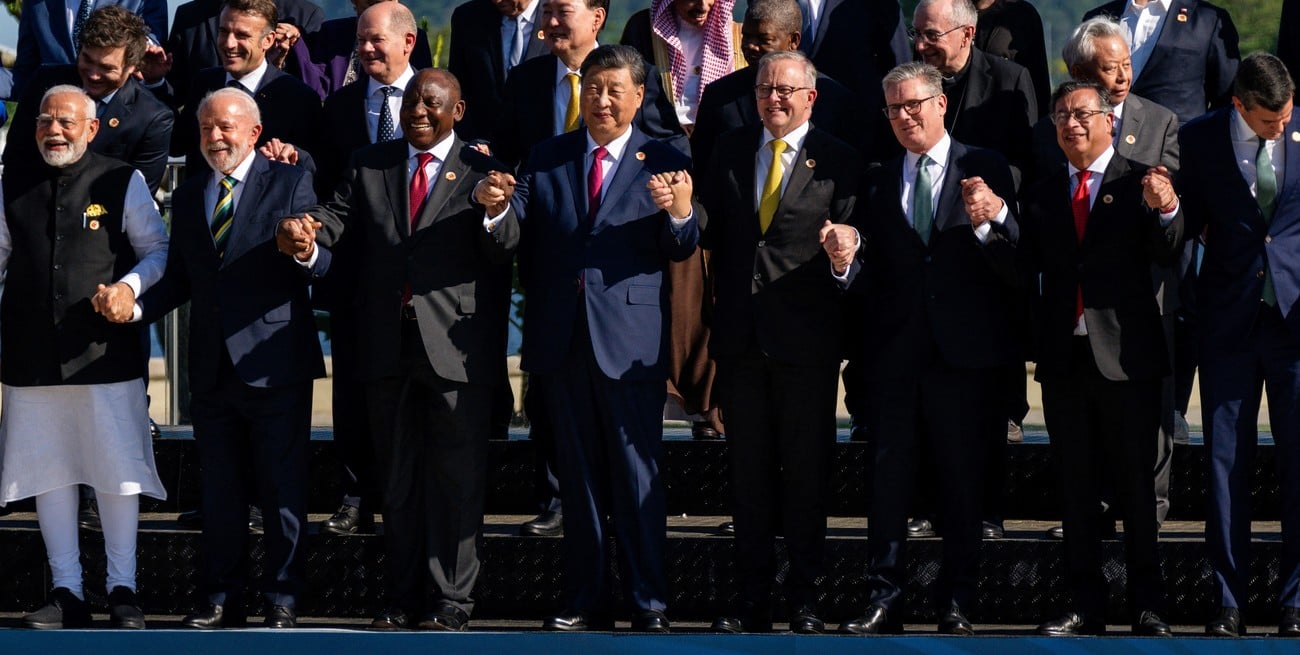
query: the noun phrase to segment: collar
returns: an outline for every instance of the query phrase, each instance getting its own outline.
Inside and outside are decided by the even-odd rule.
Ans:
[[[260,156],[254,146],[242,161],[228,175],[235,178],[239,184],[243,184],[249,177],[249,173],[254,161],[255,157]],[[213,180],[214,184],[218,183],[221,178],[227,175],[218,171],[214,171]]]
[[[1116,120],[1120,120],[1123,118],[1124,108],[1127,101],[1127,97],[1125,101],[1113,106],[1113,114]]]
[[[630,139],[632,132],[630,123],[622,135],[614,139],[608,144],[605,147],[607,151],[607,156],[617,162],[622,160],[622,156]],[[585,132],[586,142],[586,154],[591,155],[598,145],[592,137],[589,131]]]
[[[1103,178],[1106,170],[1115,153],[1114,146],[1108,146],[1106,150],[1091,163],[1087,168],[1096,178],[1099,181]],[[1068,174],[1072,177],[1076,176],[1081,170],[1076,167],[1071,163],[1067,163]]]
[[[800,151],[811,127],[811,123],[805,120],[802,124],[792,130],[780,139],[786,143],[788,152],[796,153]],[[762,130],[760,148],[766,148],[770,142],[776,139],[768,130],[765,126]]]
[[[225,76],[225,80],[227,84],[232,80],[238,79],[239,83],[251,92],[256,92],[260,86],[263,79],[268,70],[268,63],[264,58],[260,65],[252,71],[240,78],[234,78],[228,71]]]
[[[1256,134],[1253,130],[1246,122],[1240,113],[1233,107],[1232,111],[1231,127],[1232,138],[1234,142],[1249,142],[1256,143],[1263,139]]]
[[[541,3],[540,0],[532,0],[519,16],[513,19],[502,17],[503,22],[507,21],[514,22],[521,20],[528,24],[535,24],[537,10]]]
[[[569,70],[561,58],[555,55],[556,67],[555,86],[563,83],[566,75],[571,72],[580,75],[580,70]],[[598,43],[593,47],[599,47],[599,43]]]
[[[941,167],[946,168],[948,163],[952,142],[950,135],[945,131],[941,139],[924,154]],[[904,159],[904,170],[911,170],[915,168],[921,155],[910,151],[906,151]]]
[[[1135,4],[1134,0],[1129,0],[1126,4],[1124,13],[1135,15],[1139,14],[1145,9],[1153,13],[1168,13],[1172,0],[1148,0],[1146,7],[1140,7]]]
[[[441,140],[427,150],[420,150],[416,148],[408,143],[408,159],[415,158],[419,153],[426,152],[432,154],[437,161],[442,162],[446,162],[449,156],[455,137],[454,131],[452,131]]]
[[[380,82],[372,77],[368,77],[366,97],[368,98],[378,93],[380,88],[387,86],[397,87],[399,91],[404,92],[411,79],[414,77],[415,72],[409,64],[406,68],[392,84],[384,84]]]

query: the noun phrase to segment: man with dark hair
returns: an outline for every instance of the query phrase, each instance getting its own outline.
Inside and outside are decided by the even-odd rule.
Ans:
[[[109,0],[97,2],[93,0],[22,0],[19,20],[17,51],[13,71],[11,98],[23,98],[32,76],[41,65],[75,63],[80,47],[80,35],[96,6],[118,5],[139,16],[147,23],[151,42],[156,46],[166,37],[168,20],[168,7],[165,0]]]
[[[508,173],[492,173],[474,193],[492,221],[516,216],[525,231],[519,268],[527,296],[522,368],[544,383],[546,406],[554,423],[564,506],[564,611],[544,621],[544,629],[569,631],[612,628],[606,534],[615,533],[625,600],[633,612],[632,629],[645,632],[667,632],[666,502],[663,476],[662,413],[666,398],[664,270],[669,260],[681,260],[692,254],[699,239],[687,156],[637,130],[632,123],[645,95],[646,66],[640,54],[629,46],[600,46],[581,62],[580,110],[584,128],[541,143],[523,166],[517,183]]]
[[[549,52],[543,33],[540,8],[545,0],[468,0],[453,10],[447,68],[461,81],[466,108],[465,118],[456,129],[463,139],[489,138],[502,101],[506,82],[513,69],[524,62]]]
[[[1111,136],[1114,122],[1108,91],[1096,83],[1072,81],[1061,85],[1054,94],[1052,118],[1068,166],[1059,164],[1024,196],[1022,211],[1030,273],[1040,284],[1036,295],[1037,379],[1042,385],[1044,410],[1064,502],[1065,575],[1072,597],[1065,613],[1038,626],[1040,635],[1063,636],[1104,633],[1109,586],[1102,572],[1100,520],[1103,478],[1111,483],[1110,496],[1123,517],[1128,589],[1135,636],[1170,636],[1170,628],[1160,617],[1165,601],[1158,551],[1152,479],[1159,425],[1161,379],[1171,370],[1160,313],[1151,291],[1151,264],[1171,262],[1181,246],[1182,216],[1167,167],[1145,167],[1116,155]]]
[[[898,0],[798,0],[802,15],[800,50],[808,55],[821,73],[844,84],[862,99],[862,107],[877,107],[884,103],[879,84],[883,75],[897,65],[913,59],[906,26]],[[889,141],[889,128],[882,123],[882,138]]]
[[[156,192],[165,171],[174,118],[173,111],[147,91],[133,76],[148,46],[148,28],[143,19],[118,5],[109,5],[92,12],[82,31],[76,64],[46,65],[37,70],[26,95],[18,107],[3,156],[5,166],[29,165],[40,159],[34,133],[41,97],[47,89],[60,84],[77,84],[94,100],[101,128],[91,145],[93,151],[123,161],[143,174],[151,192]]]
[[[1209,635],[1236,636],[1247,632],[1240,613],[1248,597],[1251,531],[1250,505],[1261,388],[1266,389],[1281,492],[1282,540],[1280,571],[1279,636],[1300,638],[1300,535],[1294,518],[1300,515],[1300,346],[1300,230],[1300,205],[1290,191],[1300,178],[1300,117],[1294,110],[1295,83],[1283,63],[1275,56],[1256,52],[1242,60],[1232,90],[1232,106],[1210,112],[1180,130],[1183,164],[1179,180],[1188,218],[1187,234],[1203,235],[1204,257],[1200,271],[1199,302],[1208,309],[1200,314],[1200,382],[1206,449],[1209,453],[1209,509],[1206,524],[1207,548],[1214,575],[1219,614],[1206,626]]]

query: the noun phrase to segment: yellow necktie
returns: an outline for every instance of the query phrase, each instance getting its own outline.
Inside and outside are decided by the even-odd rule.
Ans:
[[[775,139],[769,142],[772,152],[771,163],[766,176],[759,205],[760,231],[765,234],[772,222],[780,200],[780,188],[784,169],[780,157],[788,145],[781,139]]]
[[[564,131],[567,133],[577,129],[579,122],[579,107],[580,79],[578,74],[574,73],[567,73],[565,77],[569,83],[571,93],[565,115]]]

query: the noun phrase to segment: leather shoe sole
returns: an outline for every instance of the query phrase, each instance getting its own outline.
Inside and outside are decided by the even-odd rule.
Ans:
[[[531,536],[554,537],[563,536],[563,518],[561,514],[548,511],[521,525],[520,532],[521,536]]]

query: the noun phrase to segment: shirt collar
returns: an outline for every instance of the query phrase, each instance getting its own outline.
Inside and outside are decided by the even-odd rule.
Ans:
[[[578,70],[570,71],[565,64],[563,60],[557,56],[555,57],[556,65],[556,86],[564,82],[564,78],[569,72],[580,73]],[[599,47],[598,42],[594,47]]]
[[[420,150],[416,148],[408,143],[408,158],[415,158],[419,153],[426,152],[432,154],[437,161],[442,162],[446,161],[450,153],[451,148],[454,142],[455,135],[454,131],[449,133],[441,140],[427,150]]]
[[[928,157],[942,168],[946,168],[949,157],[952,141],[946,130],[940,140],[925,153]],[[921,155],[907,150],[904,162],[906,170],[910,170],[916,167],[918,161]]]
[[[254,92],[259,88],[260,84],[268,69],[268,63],[264,58],[259,66],[238,80],[241,86],[245,87],[250,93]],[[227,85],[232,80],[236,80],[228,71],[225,76]]]
[[[517,21],[522,19],[526,24],[535,24],[536,20],[536,12],[541,3],[540,0],[533,0],[515,20]]]
[[[413,77],[415,72],[409,64],[400,76],[391,84],[383,84],[372,77],[368,77],[367,92],[367,99],[379,92],[380,88],[387,86],[392,86],[403,92]]]
[[[787,144],[787,151],[797,153],[802,147],[811,126],[810,121],[804,121],[802,124],[792,130],[780,139]],[[762,131],[760,147],[767,147],[770,142],[776,139],[768,130],[765,126]]]
[[[1168,13],[1172,0],[1149,0],[1146,7],[1150,11],[1154,13]],[[1129,0],[1126,4],[1125,13],[1136,15],[1142,12],[1144,8],[1137,6],[1133,0]]]
[[[621,161],[622,157],[630,138],[632,130],[630,124],[625,130],[623,134],[613,140],[605,146],[607,153],[606,157],[612,159],[616,162]],[[586,132],[586,154],[591,155],[598,145],[592,137],[589,131]]]
[[[1115,153],[1113,146],[1108,146],[1106,150],[1099,156],[1086,169],[1099,179],[1103,176],[1109,164]],[[1068,172],[1071,177],[1075,176],[1081,171],[1071,163],[1067,163]]]
[[[1256,143],[1262,140],[1246,122],[1244,118],[1234,106],[1232,113],[1233,118],[1231,122],[1232,128],[1232,137],[1235,142],[1249,142]]]
[[[255,157],[260,156],[256,148],[253,148],[229,175],[241,184],[247,179]],[[226,176],[218,171],[214,171],[214,183],[219,182],[221,178]]]
[[[1114,117],[1117,121],[1123,119],[1123,112],[1126,101],[1118,104],[1114,105],[1112,109]]]

